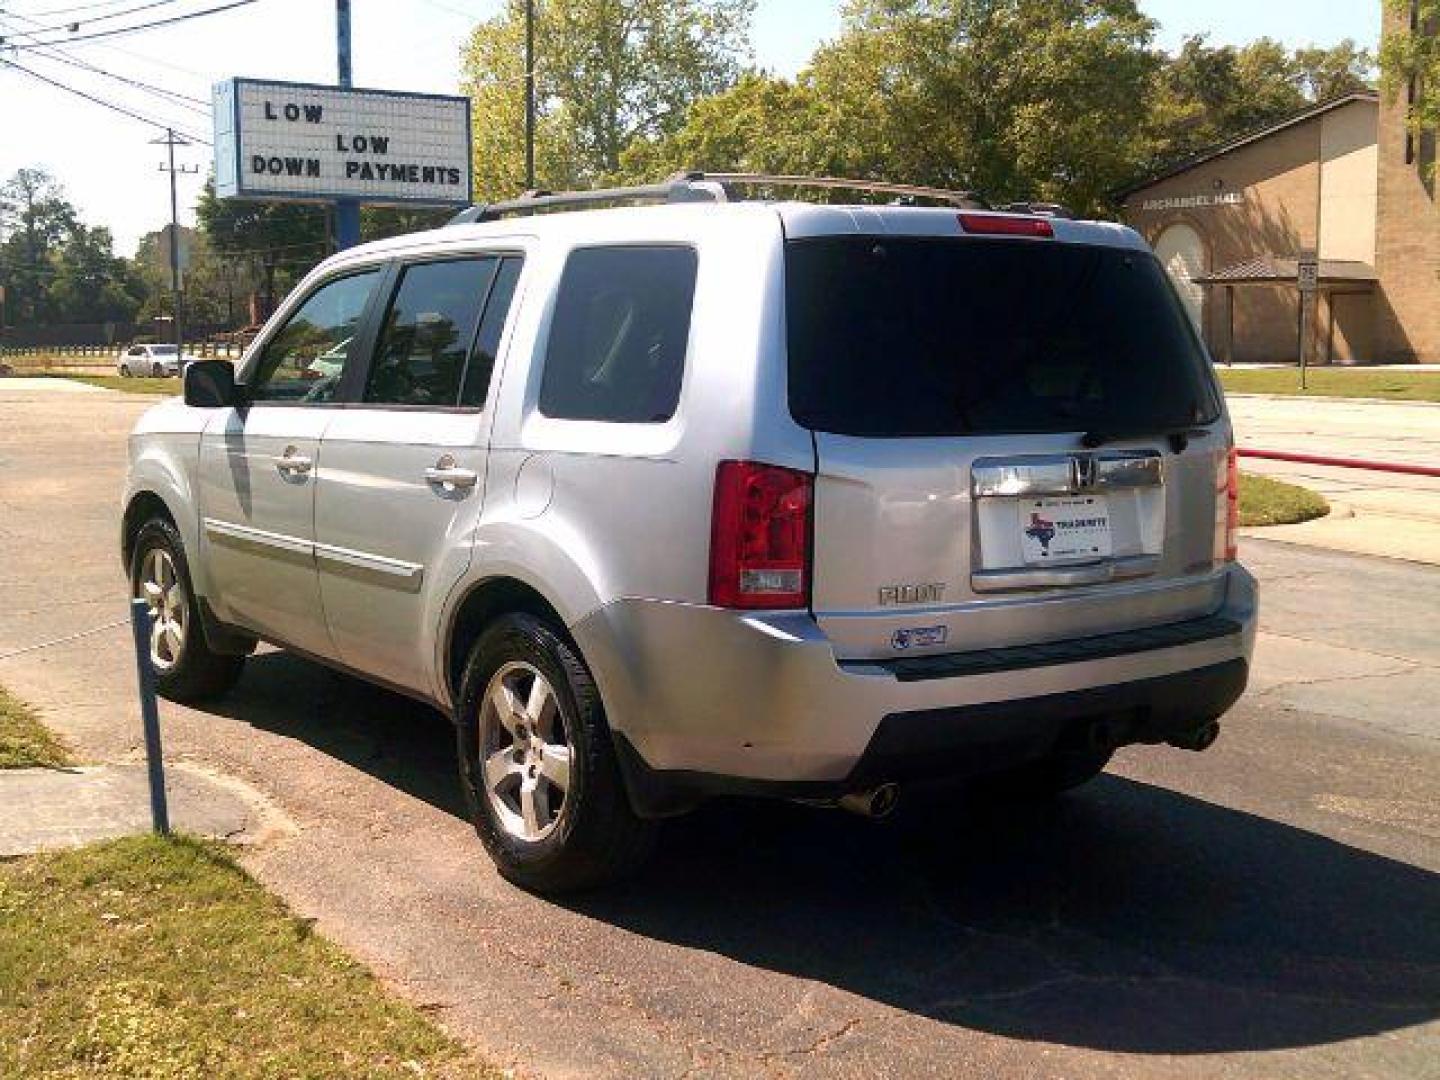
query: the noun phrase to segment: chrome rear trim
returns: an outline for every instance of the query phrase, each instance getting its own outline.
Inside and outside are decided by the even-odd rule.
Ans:
[[[1100,584],[1152,575],[1160,568],[1159,556],[1145,555],[1081,564],[1065,567],[1045,567],[978,571],[971,574],[971,587],[976,593]]]

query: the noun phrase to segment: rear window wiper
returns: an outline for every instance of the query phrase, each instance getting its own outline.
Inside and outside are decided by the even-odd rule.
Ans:
[[[1206,427],[1193,425],[1169,426],[1157,425],[1121,429],[1095,428],[1084,432],[1081,441],[1083,446],[1089,450],[1123,439],[1154,437],[1165,437],[1174,453],[1183,453],[1191,438],[1205,438],[1210,432]]]

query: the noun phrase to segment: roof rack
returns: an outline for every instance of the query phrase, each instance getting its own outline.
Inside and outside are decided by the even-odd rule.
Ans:
[[[853,190],[892,195],[902,200],[928,199],[967,209],[989,209],[984,200],[970,192],[904,184],[830,177],[814,177],[749,173],[709,173],[682,170],[661,183],[558,193],[542,190],[529,191],[517,199],[487,204],[476,204],[458,212],[447,224],[453,225],[493,221],[509,216],[519,216],[602,205],[633,205],[700,202],[722,203],[732,201],[730,186],[808,188],[839,190]]]
[[[1062,204],[1050,202],[1026,201],[1017,201],[995,208],[1001,211],[1006,212],[1066,219],[1073,219],[1075,215],[1070,208]]]

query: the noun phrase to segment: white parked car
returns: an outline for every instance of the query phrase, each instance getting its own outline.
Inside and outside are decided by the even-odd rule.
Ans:
[[[454,718],[461,784],[481,839],[505,876],[542,892],[593,886],[635,868],[650,846],[657,821],[721,793],[809,799],[879,816],[910,780],[984,776],[1029,793],[1058,792],[1098,776],[1117,747],[1146,742],[1203,751],[1247,682],[1256,624],[1257,585],[1236,559],[1237,477],[1231,425],[1209,360],[1161,266],[1138,234],[1122,225],[985,209],[955,193],[948,208],[730,201],[724,181],[694,174],[630,193],[670,205],[584,210],[592,195],[543,196],[462,212],[449,227],[356,247],[318,265],[266,326],[239,366],[205,361],[186,370],[184,399],[155,406],[134,429],[120,540],[133,591],[155,614],[150,658],[162,692],[183,701],[225,692],[260,639],[432,703]]]
[[[174,344],[137,344],[126,349],[117,360],[117,370],[119,375],[126,377],[136,376],[163,377],[179,375],[184,367],[199,359],[189,353],[181,354]]]

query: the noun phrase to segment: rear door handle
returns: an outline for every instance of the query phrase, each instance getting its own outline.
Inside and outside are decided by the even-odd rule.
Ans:
[[[472,489],[478,482],[478,473],[472,470],[456,466],[453,459],[447,455],[434,466],[425,469],[424,476],[428,484],[447,486],[453,489]]]
[[[313,466],[313,460],[309,457],[298,453],[295,447],[289,447],[275,462],[277,470],[284,474],[291,476],[302,476],[308,474]]]

